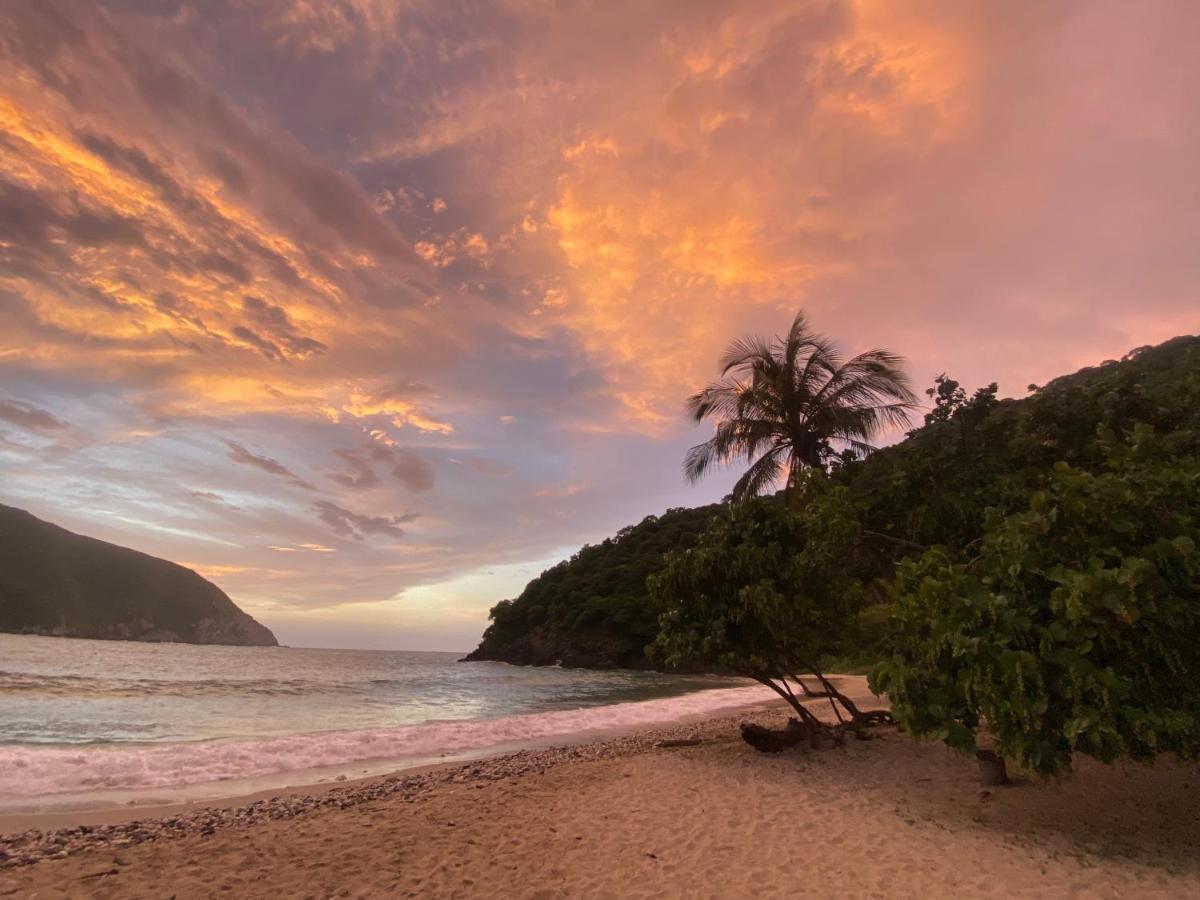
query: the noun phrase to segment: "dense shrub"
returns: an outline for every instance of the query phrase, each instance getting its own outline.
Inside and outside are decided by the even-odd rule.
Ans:
[[[916,735],[936,737],[961,750],[974,749],[980,724],[985,720],[1002,754],[1035,771],[1050,774],[1069,767],[1075,752],[1110,762],[1122,757],[1143,760],[1168,750],[1194,758],[1200,749],[1200,564],[1200,468],[1193,459],[1178,459],[1138,444],[1154,443],[1151,430],[1143,427],[1131,447],[1112,448],[1112,466],[1095,474],[1059,463],[1047,488],[1033,494],[1023,512],[991,515],[976,556],[938,548],[900,566],[894,587],[894,653],[873,675],[874,687],[888,694],[898,719]]]

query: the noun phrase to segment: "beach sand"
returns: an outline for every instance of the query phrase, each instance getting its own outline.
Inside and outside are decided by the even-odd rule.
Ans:
[[[252,814],[133,845],[116,847],[113,836],[80,853],[0,870],[0,897],[453,897],[570,898],[915,897],[1200,897],[1200,774],[1195,766],[1109,767],[1085,761],[1066,779],[981,790],[973,761],[884,727],[872,741],[848,741],[845,747],[764,755],[749,748],[737,733],[739,718],[782,725],[783,711],[765,708],[743,716],[715,719],[558,751],[537,751],[348,787],[284,818]],[[686,735],[703,739],[698,746],[658,747],[658,739]]]

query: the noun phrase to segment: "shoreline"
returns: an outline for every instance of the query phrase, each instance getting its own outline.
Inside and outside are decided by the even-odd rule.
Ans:
[[[10,795],[0,807],[0,835],[20,830],[106,824],[151,815],[172,815],[209,806],[225,807],[276,795],[325,790],[343,784],[493,757],[524,750],[539,750],[580,744],[722,716],[731,716],[783,703],[770,692],[753,686],[695,691],[677,696],[478,720],[434,721],[396,728],[397,733],[427,728],[479,728],[478,744],[455,739],[461,746],[426,746],[414,753],[371,755],[322,764],[173,784],[79,789],[44,794]],[[263,739],[262,745],[283,741],[320,741],[386,733],[388,729],[359,732],[321,732]],[[146,746],[150,752],[167,753],[195,746],[217,750],[234,747],[255,751],[256,742]],[[127,751],[108,749],[97,752],[118,755]],[[80,765],[81,757],[72,760],[73,765]]]
[[[651,740],[670,739],[690,725],[737,719],[760,712],[768,714],[787,707],[781,699],[765,699],[760,702],[720,709],[720,713],[687,712],[676,719],[649,726],[638,725],[588,729],[573,733],[494,745],[471,751],[427,757],[351,761],[331,768],[290,770],[263,777],[212,782],[171,789],[151,788],[119,794],[130,799],[89,800],[71,795],[60,805],[0,812],[0,849],[13,834],[30,831],[59,832],[81,827],[115,826],[141,820],[154,820],[199,815],[210,809],[228,811],[279,798],[315,797],[341,789],[352,790],[379,781],[470,768],[473,764],[534,754],[553,754],[573,748],[608,744],[626,737],[653,736]],[[174,792],[185,794],[194,789],[203,792],[194,797],[166,798],[157,795]],[[349,771],[365,767],[373,771],[352,775]],[[254,782],[277,782],[256,787]]]
[[[0,833],[15,817],[57,812],[66,814],[112,808],[219,802],[235,796],[389,773],[402,769],[477,758],[513,750],[571,743],[736,711],[744,707],[775,700],[775,694],[745,680],[733,686],[705,686],[663,696],[473,717],[449,717],[360,727],[308,730],[325,722],[296,722],[301,730],[262,736],[84,746],[21,744],[0,746]]]
[[[733,728],[748,716],[777,717],[787,704],[779,700],[744,706],[721,716],[697,716],[654,728],[630,730],[607,736],[580,734],[578,740],[484,754],[471,759],[429,763],[398,769],[388,774],[306,783],[231,795],[214,800],[148,804],[141,806],[0,815],[0,870],[59,859],[90,850],[123,848],[157,840],[168,840],[196,833],[210,835],[219,828],[246,827],[268,821],[286,820],[319,809],[345,809],[374,801],[398,797],[407,803],[436,786],[518,778],[571,762],[629,757],[658,748],[662,741],[694,738],[696,731]]]
[[[1071,776],[1053,781],[1018,780],[1011,788],[980,789],[975,762],[938,744],[918,743],[890,726],[836,748],[761,754],[742,742],[737,725],[746,718],[777,728],[787,719],[787,708],[779,704],[563,747],[518,752],[256,800],[242,806],[56,832],[32,832],[0,838],[0,896],[153,897],[405,896],[410,897],[716,897],[1025,897],[1038,896],[1171,898],[1200,895],[1200,770],[1165,759],[1153,766],[1104,766],[1084,758]],[[696,744],[663,747],[660,741],[691,738]]]

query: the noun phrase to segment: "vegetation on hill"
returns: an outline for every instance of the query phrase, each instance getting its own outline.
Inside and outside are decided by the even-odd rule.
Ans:
[[[1000,400],[994,383],[971,394],[943,374],[928,392],[934,403],[923,424],[894,446],[864,455],[865,439],[848,439],[814,412],[805,359],[820,353],[811,343],[788,359],[794,330],[774,344],[744,342],[732,383],[694,396],[693,408],[717,418],[715,439],[690,453],[684,471],[697,476],[710,463],[744,458],[751,468],[736,502],[699,509],[672,541],[654,518],[548,571],[515,600],[497,605],[480,653],[509,661],[641,665],[647,643],[657,665],[733,670],[764,681],[797,706],[799,731],[810,724],[799,711],[800,675],[814,675],[833,702],[839,700],[819,669],[827,654],[877,657],[873,683],[891,697],[897,717],[910,731],[971,751],[984,736],[1001,754],[1043,774],[1062,770],[1076,753],[1144,759],[1163,751],[1200,755],[1200,695],[1187,677],[1200,663],[1200,337],[1181,337],[1034,387],[1023,399]],[[820,465],[792,464],[809,445],[822,447]],[[781,480],[789,502],[753,497]],[[773,452],[778,464],[759,466]]]
[[[860,555],[873,552],[863,538],[858,512],[845,487],[825,488],[825,482],[808,478],[799,495],[805,500],[793,508],[773,500],[757,499],[730,506],[727,512],[716,516],[693,549],[671,551],[663,570],[649,579],[650,595],[661,612],[659,634],[649,653],[670,666],[701,665],[748,676],[771,688],[792,706],[798,718],[788,736],[795,742],[806,739],[813,743],[827,729],[802,701],[817,694],[825,695],[842,725],[832,733],[840,741],[842,731],[890,720],[886,713],[863,712],[823,674],[821,660],[830,654],[855,650],[860,646],[864,589],[855,574]],[[811,691],[801,674],[820,684],[820,691]],[[742,729],[748,740],[758,733]],[[778,739],[765,735],[773,749]]]
[[[75,533],[43,521],[23,510],[0,505],[0,631],[84,638],[269,646],[278,644],[272,632],[237,607],[224,592],[192,570],[167,561]]]
[[[651,666],[643,651],[658,633],[658,611],[648,600],[646,578],[661,569],[666,551],[692,545],[720,507],[715,505],[697,508],[668,510],[660,516],[651,515],[596,545],[589,545],[532,580],[516,599],[500,601],[490,612],[491,621],[478,648],[466,658],[470,660],[501,660],[517,664],[574,666],[598,668],[646,668]]]
[[[782,481],[789,491],[808,470],[823,469],[841,446],[864,454],[884,426],[906,422],[916,402],[896,354],[876,349],[845,360],[832,341],[812,331],[800,312],[784,337],[772,341],[754,338],[733,341],[721,362],[721,378],[689,398],[689,411],[696,421],[715,420],[714,438],[689,450],[683,469],[689,480],[699,479],[713,466],[745,459],[750,468],[734,488],[734,499],[754,496]],[[663,569],[665,552],[689,548],[721,507],[716,505],[693,510],[677,509],[625,529],[596,547],[588,547],[533,580],[517,599],[499,602],[490,612],[491,624],[468,660],[497,659],[520,664],[645,667],[653,665],[644,650],[659,632],[658,617],[664,608],[649,598],[645,579]],[[681,661],[676,654],[668,665],[682,668],[715,664],[714,660]]]
[[[1154,347],[1137,349],[1124,358],[1058,378],[1018,400],[997,400],[995,384],[969,397],[949,380],[925,424],[899,442],[861,460],[844,454],[830,460],[829,484],[845,486],[861,509],[864,534],[878,547],[894,547],[889,553],[877,553],[871,577],[889,577],[896,560],[935,545],[966,547],[979,539],[988,509],[1012,512],[1025,508],[1032,493],[1048,483],[1058,461],[1092,473],[1105,467],[1109,444],[1130,439],[1140,424],[1157,436],[1165,458],[1191,455],[1200,444],[1200,337],[1181,337]],[[608,635],[602,622],[618,626],[633,619],[643,624],[635,639],[654,640],[656,612],[641,609],[647,598],[641,577],[661,569],[660,552],[690,545],[723,504],[651,516],[599,545],[585,548],[535,579],[517,599],[498,603],[483,644],[494,655],[533,630],[556,637],[557,646],[570,651],[577,626],[585,623],[594,640],[623,640],[624,635]],[[599,616],[582,610],[593,595],[625,611],[621,616]],[[876,588],[875,601],[887,599],[883,588]]]
[[[1054,380],[1022,399],[996,400],[995,384],[979,391],[968,401],[963,395],[900,443],[839,468],[833,478],[849,485],[855,495],[867,501],[866,528],[925,547],[937,544],[964,546],[979,538],[985,512],[992,508],[1010,512],[1025,508],[1032,493],[1049,482],[1056,463],[1063,462],[1086,471],[1100,471],[1106,464],[1111,443],[1129,441],[1141,424],[1159,438],[1164,458],[1181,458],[1195,453],[1200,443],[1200,337],[1180,337],[1157,346],[1133,350],[1120,361],[1110,361]]]
[[[1188,677],[1200,662],[1200,339],[1185,337],[1055,381],[1021,401],[997,402],[993,385],[970,397],[950,379],[939,378],[927,423],[898,445],[860,460],[846,453],[828,473],[813,473],[774,526],[768,504],[752,499],[718,515],[695,549],[669,553],[666,573],[652,579],[653,595],[666,609],[655,646],[667,661],[713,660],[770,685],[796,707],[799,717],[786,734],[746,734],[757,747],[773,750],[827,729],[803,711],[790,686],[803,690],[799,675],[815,675],[833,704],[838,694],[820,672],[822,654],[844,652],[848,640],[874,644],[882,657],[871,683],[891,699],[897,720],[916,736],[933,736],[960,750],[975,751],[998,780],[1006,757],[1044,775],[1069,768],[1075,754],[1144,760],[1164,752],[1200,757],[1200,694]],[[850,708],[850,725],[857,729],[865,718]]]
[[[1032,494],[1026,509],[1010,515],[990,513],[979,548],[965,553],[938,547],[902,564],[893,588],[893,651],[874,675],[876,687],[889,695],[898,716],[914,734],[936,737],[963,751],[976,751],[980,725],[985,722],[999,754],[1046,775],[1069,767],[1073,753],[1085,753],[1108,763],[1122,757],[1146,761],[1162,751],[1195,758],[1200,752],[1200,640],[1200,461],[1164,458],[1150,429],[1141,429],[1128,444],[1112,444],[1110,462],[1097,474],[1058,463],[1047,487]]]

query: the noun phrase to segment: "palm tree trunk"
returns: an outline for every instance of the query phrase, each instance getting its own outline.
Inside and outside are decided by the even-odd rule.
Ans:
[[[794,511],[798,511],[800,494],[799,485],[799,481],[802,468],[794,456],[789,463],[788,478],[784,490],[785,502],[788,509]]]

